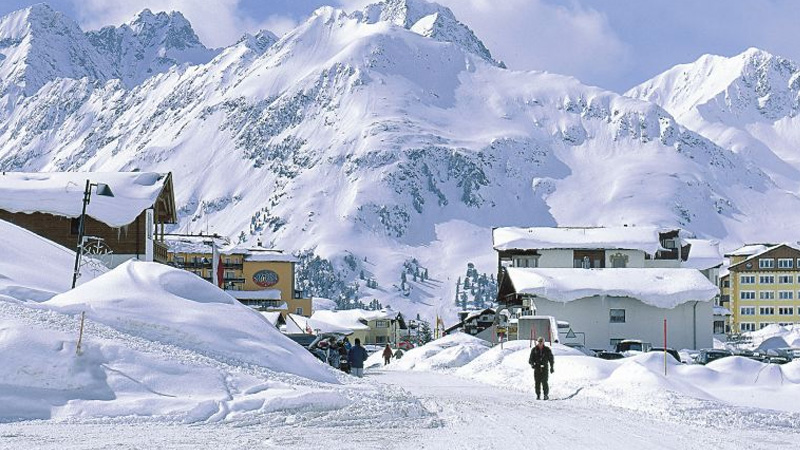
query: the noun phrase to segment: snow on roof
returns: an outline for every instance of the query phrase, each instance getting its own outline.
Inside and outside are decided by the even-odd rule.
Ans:
[[[306,334],[310,331],[314,333],[323,333],[336,332],[351,335],[354,329],[334,324],[321,320],[307,317],[295,314],[287,314],[286,327],[286,334]]]
[[[749,256],[766,251],[771,245],[761,244],[750,244],[739,248],[725,255],[726,256]]]
[[[248,291],[242,290],[226,290],[225,292],[238,300],[281,300],[281,291],[278,289],[265,289],[261,290],[252,290]]]
[[[74,218],[80,217],[86,180],[90,179],[92,183],[105,183],[112,189],[113,197],[99,196],[94,189],[87,210],[87,215],[112,227],[121,227],[134,221],[144,210],[153,206],[163,189],[168,174],[141,172],[67,172],[37,173],[3,172],[0,176],[0,209],[14,213],[32,213],[39,212]]]
[[[711,301],[718,293],[718,288],[706,278],[697,269],[669,268],[630,268],[596,269],[551,268],[545,269],[507,268],[507,273],[517,293],[534,295],[558,302],[568,302],[583,298],[602,295],[634,298],[652,306],[668,309],[689,301]]]
[[[795,250],[800,251],[800,246],[794,244],[786,243],[779,244],[768,247],[761,251],[752,254],[743,260],[737,263],[730,266],[730,268],[736,267],[746,263],[754,260],[760,257],[765,253],[778,248],[784,246],[791,248]]]
[[[471,311],[466,315],[463,321],[466,322],[474,318],[480,317],[483,314],[488,311],[490,313],[488,314],[493,314],[494,310],[490,308],[487,308],[487,309]]]
[[[260,314],[265,317],[266,320],[270,323],[276,326],[278,325],[280,317],[281,317],[281,313],[277,311],[261,311]]]
[[[723,307],[715,305],[713,307],[713,315],[727,316],[731,316],[732,314],[730,310],[724,307]]]
[[[399,313],[387,308],[386,309],[373,311],[360,309],[342,310],[324,310],[314,312],[311,318],[352,330],[366,330],[370,328],[364,322],[379,320],[392,320],[397,319]]]
[[[258,262],[290,262],[295,263],[299,261],[297,258],[290,254],[285,254],[281,251],[277,250],[255,249],[251,249],[250,252],[245,255],[245,261]]]
[[[668,230],[653,226],[635,227],[581,228],[565,228],[543,227],[523,228],[511,227],[497,228],[493,230],[494,250],[529,249],[616,249],[640,250],[652,255],[661,248],[659,233]]]
[[[691,245],[688,258],[682,265],[682,267],[691,268],[701,270],[717,267],[723,265],[723,257],[720,251],[719,242],[714,240],[696,239],[685,239],[685,242]]]

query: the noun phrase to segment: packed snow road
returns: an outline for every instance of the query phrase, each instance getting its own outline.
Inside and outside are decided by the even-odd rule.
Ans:
[[[0,448],[33,448],[56,449],[93,448],[354,448],[502,449],[601,448],[663,449],[707,448],[796,448],[800,442],[800,430],[742,427],[740,422],[727,423],[724,414],[717,426],[695,425],[688,416],[684,421],[670,422],[625,409],[612,407],[576,396],[569,400],[541,402],[514,390],[494,387],[442,373],[372,370],[362,381],[354,380],[346,388],[389,392],[410,404],[417,398],[430,414],[406,413],[400,401],[398,410],[364,411],[356,417],[310,411],[296,411],[290,414],[276,413],[212,424],[187,425],[150,420],[120,420],[77,422],[34,421],[0,425]]]

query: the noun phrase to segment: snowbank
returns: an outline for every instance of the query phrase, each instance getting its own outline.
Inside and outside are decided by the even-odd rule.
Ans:
[[[789,347],[800,348],[800,324],[798,324],[783,326],[776,324],[771,324],[759,330],[746,333],[743,335],[751,339],[750,347],[754,349],[758,347],[770,338],[779,337],[783,339]]]
[[[15,225],[0,220],[0,255],[0,294],[20,300],[44,301],[59,293],[69,290],[71,286],[75,256],[74,252]],[[91,270],[84,269],[79,281],[84,282],[92,278],[94,274]]]
[[[400,360],[394,360],[388,367],[393,370],[418,370],[422,371],[454,369],[468,363],[489,349],[490,345],[484,340],[462,333],[455,333],[420,346],[406,351]],[[366,362],[366,367],[383,363],[381,352],[377,352]]]
[[[494,250],[527,249],[579,249],[592,248],[638,250],[654,255],[657,250],[661,249],[659,232],[669,230],[650,226],[638,227],[568,228],[540,227],[527,228],[505,227],[493,229]]]
[[[655,352],[641,353],[625,359],[611,361],[587,356],[578,351],[555,343],[552,347],[555,359],[555,373],[551,375],[551,398],[569,398],[579,395],[583,398],[632,409],[666,414],[678,398],[689,402],[706,401],[800,413],[800,406],[795,400],[800,397],[800,360],[784,365],[767,364],[740,357],[723,358],[705,366],[681,364],[667,357],[665,374],[665,361],[662,353]],[[406,353],[402,360],[390,364],[386,369],[451,372],[460,377],[530,393],[534,391],[533,372],[527,362],[531,349],[529,341],[512,341],[489,348],[485,342],[464,334],[457,334],[430,343]],[[379,355],[374,355],[375,361],[380,362]]]
[[[154,263],[129,261],[110,272],[69,292],[59,295],[44,303],[47,307],[66,314],[79,314],[85,310],[88,320],[104,324],[127,333],[232,360],[255,364],[280,372],[285,372],[320,381],[335,382],[335,378],[309,353],[284,336],[259,313],[241,304],[218,288],[189,272]]]

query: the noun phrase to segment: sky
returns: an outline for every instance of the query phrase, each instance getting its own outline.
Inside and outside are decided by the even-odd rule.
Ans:
[[[623,92],[677,64],[691,62],[706,53],[733,56],[752,46],[800,62],[800,47],[796,43],[794,29],[800,21],[800,0],[440,0],[440,4],[450,7],[459,19],[473,29],[497,58],[515,70],[538,70],[575,76],[584,83]],[[148,8],[154,11],[179,10],[187,17],[204,43],[212,48],[229,45],[244,33],[266,28],[280,35],[302,21],[318,6],[329,5],[351,11],[371,2],[366,0],[49,0],[49,5],[74,19],[86,30],[124,23],[140,10]],[[1,0],[0,15],[39,2],[34,0]]]

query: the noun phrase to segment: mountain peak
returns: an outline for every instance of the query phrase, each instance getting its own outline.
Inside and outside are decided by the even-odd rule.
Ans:
[[[422,0],[383,0],[379,2],[368,5],[361,11],[354,13],[353,17],[365,23],[387,22],[410,30],[426,37],[443,42],[453,43],[491,63],[498,66],[503,66],[492,58],[491,53],[469,27],[459,21],[450,9],[439,4]]]
[[[118,27],[108,26],[98,31],[88,32],[87,36],[94,46],[113,64],[124,84],[129,87],[135,86],[155,74],[164,72],[173,66],[185,63],[198,64],[209,62],[219,52],[205,47],[200,41],[188,20],[178,11],[153,13],[150,9],[144,9],[128,22]]]

